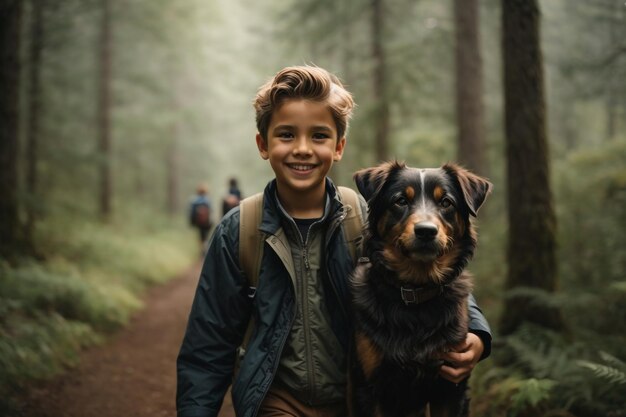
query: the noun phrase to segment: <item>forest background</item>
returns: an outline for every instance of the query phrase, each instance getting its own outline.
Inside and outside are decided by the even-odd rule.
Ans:
[[[626,8],[622,0],[556,0],[530,1],[293,0],[262,2],[247,0],[132,0],[0,1],[2,80],[1,86],[0,189],[0,398],[73,365],[81,348],[101,341],[129,320],[145,287],[167,280],[198,258],[195,237],[187,225],[187,204],[198,183],[207,182],[215,203],[225,194],[228,178],[236,176],[245,196],[260,191],[273,174],[256,152],[254,115],[251,103],[257,88],[281,67],[313,63],[336,73],[353,93],[358,106],[349,131],[346,156],[331,174],[336,183],[352,186],[351,175],[355,170],[394,158],[425,168],[456,160],[491,179],[495,187],[479,217],[479,248],[470,268],[476,277],[475,293],[495,332],[492,358],[480,364],[471,378],[475,416],[626,416],[626,248],[623,235],[626,225]]]

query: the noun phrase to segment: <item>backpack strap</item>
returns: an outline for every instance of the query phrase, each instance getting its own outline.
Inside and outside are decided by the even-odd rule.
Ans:
[[[264,234],[258,230],[262,220],[263,200],[264,193],[258,193],[242,200],[240,204],[239,245],[239,263],[247,281],[249,288],[248,297],[254,298],[258,281],[265,238]],[[240,361],[244,354],[252,334],[254,327],[254,321],[251,319],[248,324],[237,358],[236,369],[238,369]]]
[[[360,256],[362,239],[363,219],[363,208],[356,192],[350,188],[342,186],[337,186],[342,201],[347,207],[348,212],[343,224],[344,237],[347,243],[351,258],[355,264],[358,258],[357,255]]]
[[[258,230],[262,219],[263,201],[263,193],[259,193],[242,200],[240,204],[239,246],[239,262],[247,280],[248,284],[251,289],[256,289],[262,256],[264,241],[264,235]]]

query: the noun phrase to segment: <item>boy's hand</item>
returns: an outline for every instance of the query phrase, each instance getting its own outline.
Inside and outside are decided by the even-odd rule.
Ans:
[[[484,347],[482,340],[476,334],[468,333],[465,341],[457,345],[452,347],[451,351],[441,355],[441,359],[446,363],[441,366],[439,373],[443,378],[457,384],[469,377],[474,367],[481,357]]]

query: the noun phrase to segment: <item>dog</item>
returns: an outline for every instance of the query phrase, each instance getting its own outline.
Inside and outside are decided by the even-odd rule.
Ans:
[[[454,164],[446,164],[439,168],[422,169],[409,167],[400,162],[394,161],[358,171],[353,175],[357,188],[368,203],[367,223],[364,227],[363,255],[350,280],[353,299],[354,327],[354,355],[356,359],[351,367],[349,414],[353,417],[399,417],[423,415],[428,404],[431,416],[453,417],[468,415],[467,380],[455,385],[437,375],[442,362],[437,356],[465,340],[468,330],[468,313],[467,300],[472,288],[471,278],[465,269],[474,252],[477,237],[470,216],[474,217],[493,187],[490,182]]]

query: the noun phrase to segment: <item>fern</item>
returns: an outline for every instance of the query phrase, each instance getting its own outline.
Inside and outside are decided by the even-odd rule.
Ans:
[[[626,371],[626,363],[622,361],[614,356],[604,351],[600,351],[599,353],[602,359],[609,365],[613,366],[622,370],[622,371]]]
[[[592,359],[592,349],[588,344],[569,340],[554,332],[531,325],[524,325],[514,334],[503,339],[495,355],[503,356],[504,371],[515,372],[518,376],[514,389],[506,389],[501,385],[499,391],[509,393],[506,407],[510,412],[517,413],[535,412],[539,416],[543,411],[566,410],[580,416],[608,415],[606,413],[624,408],[626,381],[626,364],[620,359],[606,352],[600,352],[597,360]],[[493,377],[485,381],[490,385],[501,383],[504,372],[490,372]],[[543,385],[538,381],[552,381],[552,384]]]
[[[517,287],[505,291],[504,295],[506,299],[524,298],[530,305],[557,308],[568,302],[567,296],[563,294],[551,292],[539,288],[531,287]]]
[[[611,383],[621,385],[626,384],[626,373],[614,367],[582,360],[577,361],[578,366],[584,367],[591,370],[596,377],[607,380]]]
[[[579,370],[572,362],[573,358],[581,357],[584,347],[577,343],[566,340],[563,336],[555,332],[530,324],[526,324],[520,328],[516,334],[506,338],[506,346],[514,352],[512,365],[528,377],[561,381],[571,381],[576,379],[576,374]]]
[[[514,415],[530,407],[535,407],[550,398],[552,389],[557,383],[554,381],[547,379],[542,379],[530,378],[520,382],[517,388],[517,392],[512,396],[512,411]]]

